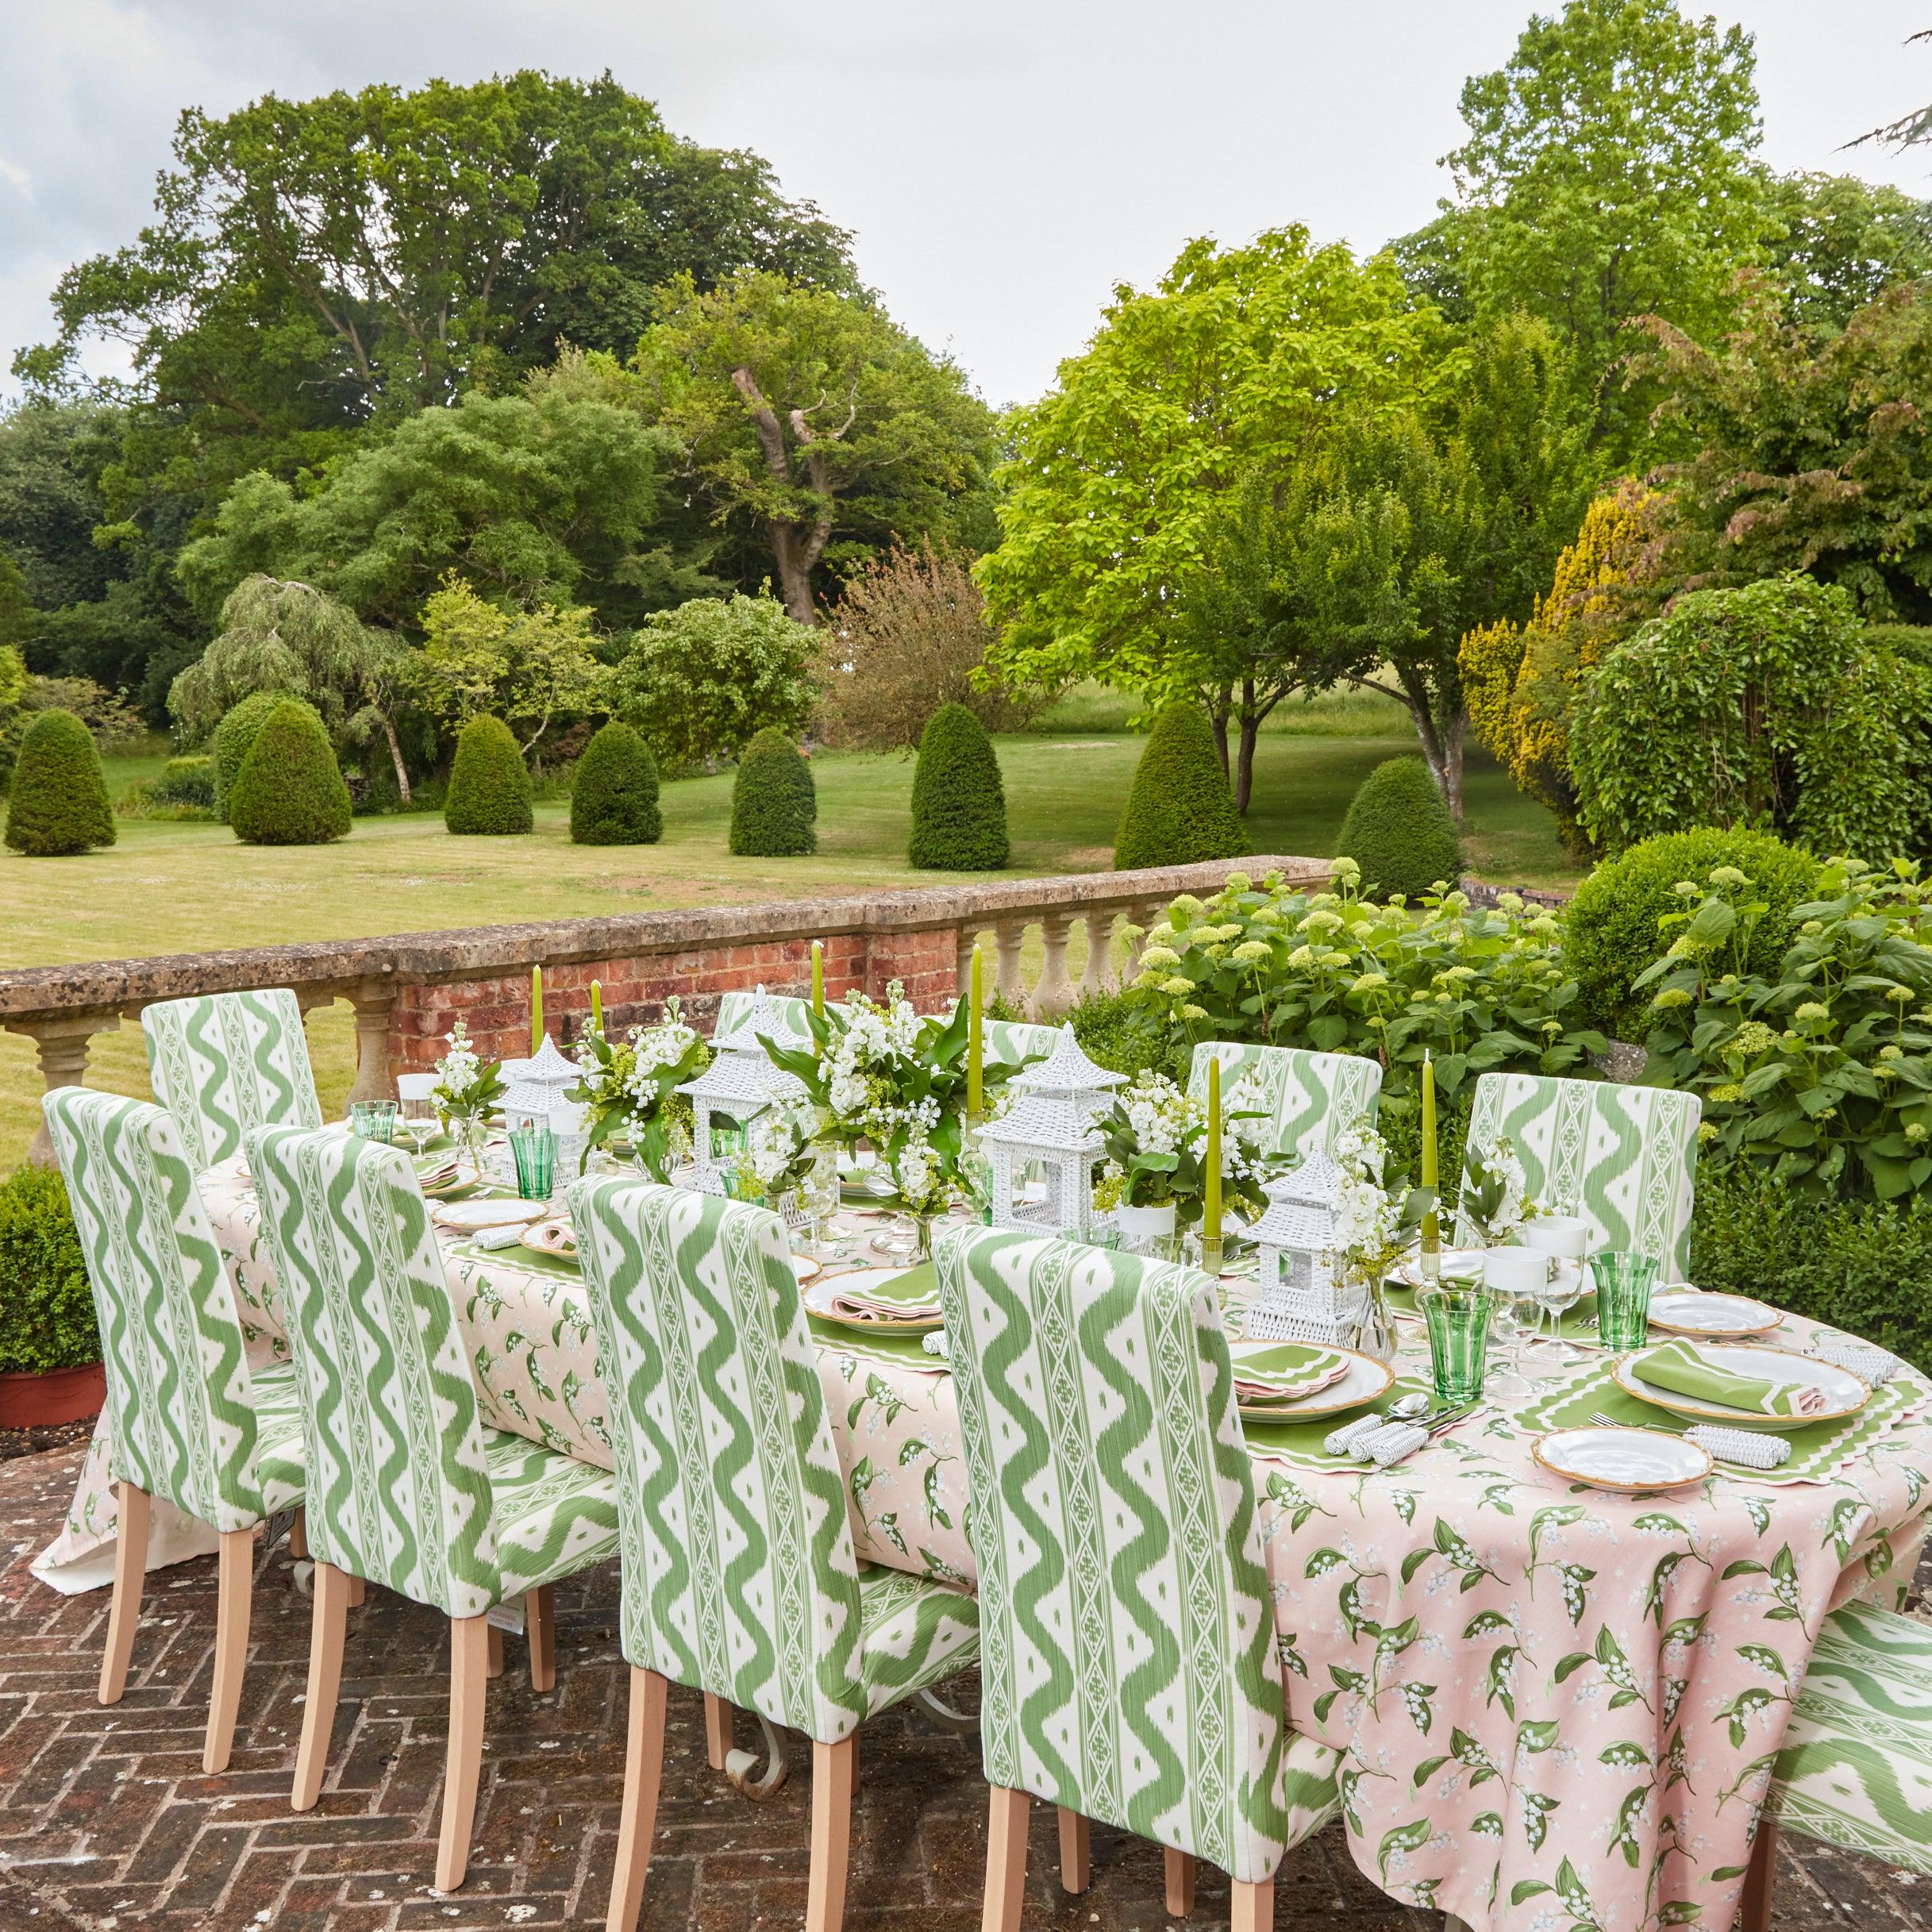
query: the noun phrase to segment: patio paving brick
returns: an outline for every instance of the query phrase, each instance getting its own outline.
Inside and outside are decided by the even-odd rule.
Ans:
[[[615,1842],[622,1772],[625,1677],[616,1645],[617,1574],[608,1567],[559,1590],[558,1690],[540,1698],[529,1690],[521,1644],[510,1639],[505,1676],[491,1685],[474,1852],[467,1887],[449,1899],[430,1890],[442,1776],[447,1654],[441,1618],[378,1590],[352,1619],[322,1802],[306,1817],[287,1809],[306,1673],[308,1613],[282,1548],[260,1557],[250,1661],[231,1771],[211,1779],[199,1770],[215,1606],[212,1558],[152,1576],[125,1699],[110,1711],[94,1703],[107,1594],[64,1599],[37,1583],[26,1564],[54,1533],[72,1491],[81,1451],[67,1447],[0,1464],[0,1932],[525,1932],[602,1924]],[[945,1734],[917,1711],[900,1711],[865,1727],[847,1918],[852,1932],[974,1932],[983,1871],[985,1794],[976,1742]],[[749,1803],[706,1768],[699,1699],[673,1691],[656,1845],[641,1923],[653,1932],[756,1932],[803,1922],[810,1805],[809,1747],[795,1740],[793,1779],[769,1803]],[[1052,1811],[1035,1808],[1025,1922],[1030,1932],[1164,1932],[1158,1849],[1095,1826],[1091,1890],[1076,1899],[1060,1894]],[[1788,1840],[1780,1855],[1774,1924],[1780,1932],[1894,1932],[1926,1925],[1932,1890],[1871,1861]],[[1409,1932],[1412,1918],[1357,1872],[1337,1826],[1288,1854],[1277,1880],[1277,1932],[1314,1932],[1343,1919],[1353,1932]],[[1203,1868],[1193,1926],[1226,1922],[1227,1882]]]

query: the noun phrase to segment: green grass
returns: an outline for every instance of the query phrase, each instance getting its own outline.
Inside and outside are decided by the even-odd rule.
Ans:
[[[662,791],[665,837],[657,847],[575,847],[568,841],[567,802],[540,802],[529,837],[452,838],[433,813],[359,819],[348,839],[325,848],[244,847],[221,825],[121,819],[116,847],[67,860],[0,856],[8,920],[0,926],[0,968],[760,900],[945,881],[906,865],[912,760],[889,755],[839,754],[815,759],[820,849],[813,858],[736,860],[725,849],[730,774],[669,782]],[[1105,868],[1141,741],[1117,732],[998,740],[1013,841],[1010,876]],[[1306,736],[1269,733],[1260,743],[1249,834],[1257,851],[1330,856],[1350,796],[1368,768],[1403,747],[1386,736]],[[1487,762],[1471,767],[1468,841],[1485,876],[1522,884],[1573,879],[1547,814]],[[30,1042],[0,1033],[0,1151],[22,1148],[36,1119],[40,1087]],[[310,1016],[310,1045],[325,1103],[338,1103],[353,1075],[353,1036],[348,1007],[340,1004]],[[97,1039],[93,1080],[118,1091],[147,1091],[138,1022]],[[111,791],[159,769],[160,754],[109,761]]]
[[[1280,703],[1260,727],[1264,735],[1334,736],[1412,740],[1413,728],[1404,710],[1391,699],[1360,690],[1337,688],[1308,699],[1293,698]],[[1035,718],[1027,729],[1030,734],[1053,736],[1070,733],[1126,732],[1144,705],[1137,696],[1089,680],[1069,687]]]

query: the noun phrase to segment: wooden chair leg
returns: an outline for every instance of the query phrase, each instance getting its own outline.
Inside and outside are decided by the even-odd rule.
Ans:
[[[215,1658],[203,1761],[205,1774],[216,1774],[226,1769],[229,1765],[248,1648],[251,1614],[254,1538],[252,1529],[221,1533],[218,1553],[218,1590]]]
[[[117,1526],[114,1573],[105,1651],[98,1689],[98,1700],[103,1706],[117,1703],[123,1695],[143,1594],[150,1511],[148,1495],[125,1480],[117,1484]]]
[[[834,1745],[814,1741],[810,1855],[806,1932],[841,1932],[845,1902],[857,1742],[856,1734]]]
[[[291,1802],[296,1811],[311,1810],[318,1800],[337,1702],[352,1580],[346,1573],[325,1562],[317,1562],[314,1573],[311,1646],[302,1724]]]
[[[452,1619],[451,1703],[445,1781],[435,1884],[436,1889],[447,1893],[460,1887],[466,1875],[478,1792],[487,1678],[489,1626],[484,1616]]]
[[[1772,1882],[1779,1832],[1777,1822],[1772,1817],[1761,1816],[1746,1872],[1736,1925],[1736,1932],[1768,1932],[1772,1908]]]
[[[539,1693],[548,1692],[556,1686],[554,1588],[547,1584],[526,1593],[525,1602],[525,1625],[532,1689]]]
[[[995,1786],[990,1787],[988,1850],[981,1932],[1018,1932],[1028,1855],[1027,1834],[1031,1799],[1026,1792]]]
[[[487,1676],[492,1680],[502,1677],[506,1666],[505,1641],[502,1630],[493,1625],[487,1625]]]
[[[713,1771],[723,1771],[733,1743],[734,1707],[728,1700],[706,1692],[703,1698],[708,1765]]]
[[[1235,1881],[1232,1887],[1231,1932],[1270,1932],[1274,1919],[1274,1882],[1272,1879],[1252,1884]]]
[[[631,1668],[624,1795],[606,1932],[634,1932],[649,1864],[663,1762],[667,1680],[656,1673],[635,1666]]]
[[[292,1558],[298,1561],[306,1560],[310,1555],[306,1535],[306,1513],[304,1508],[298,1507],[294,1512],[288,1537],[288,1548]]]
[[[1083,1892],[1089,1888],[1091,1865],[1089,1820],[1083,1815],[1060,1806],[1057,1809],[1061,1884],[1064,1892],[1075,1895]]]
[[[1193,1857],[1168,1846],[1164,1851],[1165,1909],[1171,1918],[1191,1916],[1194,1910],[1195,1879],[1195,1861]]]
[[[348,1580],[349,1586],[347,1603],[348,1607],[361,1607],[365,1602],[367,1585],[364,1580],[358,1576],[350,1576]]]

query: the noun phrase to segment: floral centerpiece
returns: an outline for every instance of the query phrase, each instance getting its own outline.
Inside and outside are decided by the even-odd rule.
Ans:
[[[464,1145],[473,1164],[480,1164],[481,1143],[489,1112],[499,1103],[505,1091],[498,1061],[483,1062],[468,1035],[465,1022],[459,1016],[446,1037],[447,1051],[435,1064],[436,1083],[429,1098],[441,1120]]]
[[[1330,1152],[1342,1178],[1337,1191],[1335,1236],[1343,1277],[1366,1291],[1367,1307],[1357,1346],[1380,1359],[1390,1359],[1394,1351],[1394,1334],[1385,1293],[1385,1277],[1418,1240],[1424,1217],[1436,1204],[1435,1190],[1384,1182],[1389,1152],[1381,1135],[1364,1119],[1337,1134]]]
[[[1173,1209],[1176,1225],[1189,1228],[1202,1220],[1207,1168],[1208,1109],[1164,1074],[1144,1069],[1095,1120],[1106,1144],[1106,1158],[1094,1186],[1097,1210]],[[1236,1083],[1223,1105],[1221,1164],[1226,1200],[1242,1206],[1252,1220],[1267,1208],[1257,1149],[1268,1118],[1253,1075]]]
[[[1526,1221],[1539,1212],[1536,1202],[1527,1198],[1526,1172],[1510,1138],[1502,1136],[1487,1150],[1469,1149],[1465,1155],[1464,1171],[1459,1204],[1461,1219],[1474,1228],[1482,1246],[1505,1245]]]
[[[802,1187],[812,1176],[819,1153],[814,1136],[814,1118],[809,1110],[773,1105],[756,1116],[749,1125],[737,1176],[739,1198],[773,1202]]]
[[[568,1096],[585,1105],[590,1115],[584,1156],[616,1137],[629,1140],[642,1165],[660,1182],[665,1182],[689,1145],[691,1104],[673,1090],[702,1072],[712,1056],[707,1043],[683,1018],[676,997],[666,1000],[663,1018],[651,1026],[633,1027],[622,1040],[611,1041],[598,1026],[587,1028],[575,1043],[575,1055],[582,1077]]]

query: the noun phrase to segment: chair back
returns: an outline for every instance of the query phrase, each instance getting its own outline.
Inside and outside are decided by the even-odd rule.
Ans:
[[[1219,1062],[1223,1106],[1233,1087],[1251,1076],[1260,1090],[1260,1103],[1267,1115],[1260,1145],[1260,1157],[1270,1165],[1292,1164],[1314,1150],[1332,1154],[1337,1136],[1364,1121],[1375,1124],[1383,1072],[1380,1062],[1364,1056],[1233,1042],[1203,1041],[1195,1046],[1187,1090],[1197,1101],[1206,1102],[1209,1064]]]
[[[1672,1089],[1493,1072],[1478,1080],[1466,1141],[1469,1153],[1487,1153],[1499,1137],[1510,1140],[1525,1172],[1526,1196],[1544,1211],[1580,1216],[1590,1225],[1594,1247],[1647,1253],[1663,1262],[1666,1279],[1683,1280],[1688,1275],[1700,1101],[1694,1095]],[[1459,1245],[1477,1245],[1479,1236],[1458,1210],[1455,1238]]]
[[[323,1124],[298,1004],[289,989],[276,988],[180,999],[150,1005],[142,1012],[141,1022],[154,1095],[174,1118],[184,1149],[198,1172],[240,1154],[248,1131],[263,1126],[314,1129]]]
[[[480,1614],[500,1599],[496,1533],[475,1391],[442,1263],[411,1162],[398,1148],[338,1133],[274,1126],[252,1130],[245,1149],[257,1183],[294,1357],[308,1468],[306,1539],[320,1559],[457,1618]]]
[[[629,1661],[833,1744],[849,1734],[864,1715],[857,1576],[844,1484],[782,1220],[769,1210],[692,1191],[602,1177],[575,1183],[570,1199],[597,1333],[618,1488],[624,1653]]]
[[[243,1332],[229,1280],[171,1115],[154,1104],[71,1086],[45,1095],[44,1110],[67,1187],[96,1309],[105,1364],[112,1474],[224,1533],[252,1527],[265,1516],[256,1461],[258,1430]]]
[[[1252,1884],[1272,1876],[1284,1846],[1284,1691],[1250,1464],[1236,1410],[1232,1370],[1210,1280],[1182,1267],[1013,1231],[960,1229],[941,1241],[937,1265],[967,1462],[970,1533],[979,1568],[982,1652],[981,1739],[987,1778],[1200,1857]]]
[[[722,995],[713,1026],[713,1038],[723,1038],[736,1030],[751,1015],[760,996],[756,991],[737,990]],[[811,1008],[808,997],[768,994],[764,995],[786,1029],[806,1041],[810,1037],[808,1018]]]

